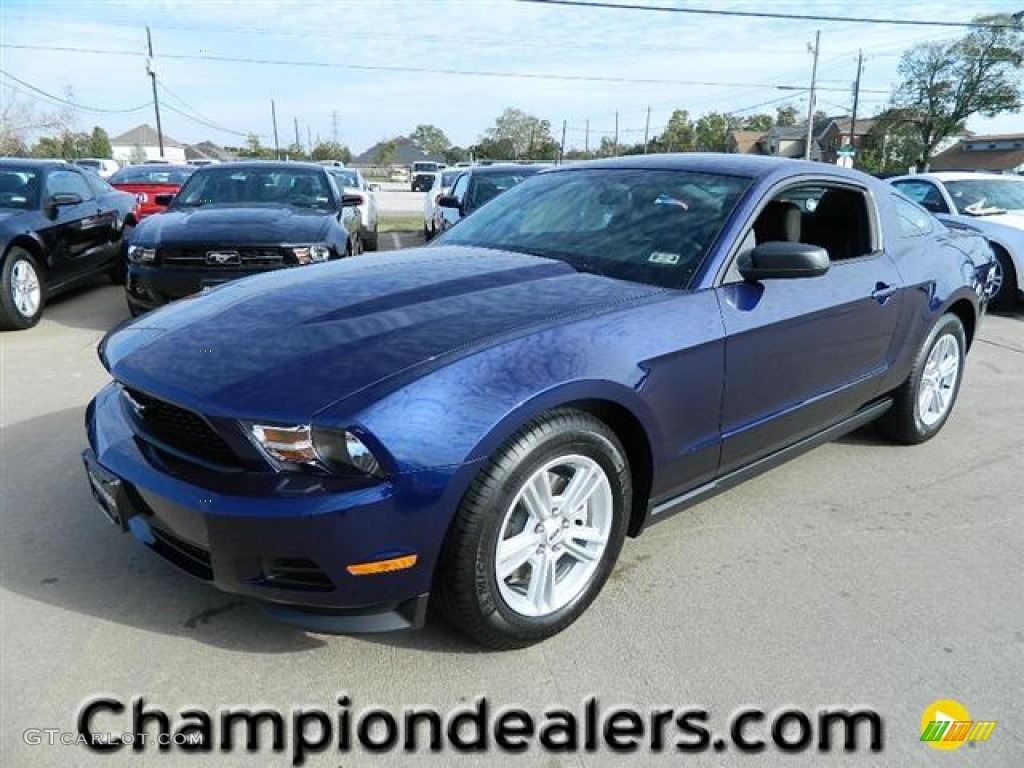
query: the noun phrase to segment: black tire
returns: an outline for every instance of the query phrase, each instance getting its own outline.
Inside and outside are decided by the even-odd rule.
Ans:
[[[630,470],[626,454],[613,431],[589,414],[573,410],[558,410],[526,423],[482,468],[460,504],[443,546],[435,579],[434,604],[453,626],[481,645],[497,650],[523,647],[551,637],[572,624],[596,598],[615,565],[624,540],[630,512],[632,493]],[[603,551],[594,554],[591,567],[568,552],[573,529],[568,517],[593,515],[590,501],[565,515],[552,514],[553,529],[549,532],[524,521],[521,533],[535,533],[540,548],[535,554],[550,562],[556,580],[565,584],[577,566],[583,567],[581,583],[571,587],[575,591],[567,603],[541,616],[529,616],[512,608],[498,587],[496,546],[515,514],[526,518],[524,502],[512,506],[529,480],[540,474],[545,465],[560,458],[587,461],[609,481],[604,506],[606,536]],[[532,555],[501,583],[508,590],[507,580],[529,567],[532,581],[535,566]],[[557,475],[560,465],[551,471],[563,492],[575,475]],[[565,566],[564,555],[577,562]],[[598,530],[598,523],[591,521],[589,530]],[[529,599],[527,585],[522,599]],[[532,552],[532,543],[522,552]],[[567,545],[559,552],[559,542]]]
[[[109,277],[115,285],[125,285],[127,274],[127,250],[131,240],[132,235],[135,229],[135,225],[130,223],[125,223],[118,246],[116,260],[108,272]]]
[[[378,250],[379,244],[379,236],[378,232],[375,228],[372,233],[368,233],[363,241],[364,251],[374,252]]]
[[[35,257],[27,250],[18,246],[13,246],[7,251],[0,266],[0,330],[22,330],[35,326],[41,318],[46,301],[46,288],[45,277]],[[39,293],[38,305],[34,312],[24,313],[14,301],[14,271],[20,263],[26,263],[35,275]]]
[[[892,439],[905,444],[919,444],[935,436],[943,427],[954,408],[963,376],[966,350],[966,338],[961,319],[952,313],[942,316],[928,335],[917,354],[909,376],[906,380],[894,393],[894,405],[879,422],[882,431]],[[929,370],[928,360],[935,348],[947,338],[955,342],[957,369],[953,380],[947,390],[949,399],[940,415],[933,421],[927,421],[922,415],[919,403],[926,374],[931,377],[933,372]]]
[[[1011,256],[1000,246],[993,243],[992,248],[1002,276],[1002,280],[999,290],[990,297],[990,304],[993,309],[1003,310],[1012,308],[1016,302],[1017,296],[1017,275]]]

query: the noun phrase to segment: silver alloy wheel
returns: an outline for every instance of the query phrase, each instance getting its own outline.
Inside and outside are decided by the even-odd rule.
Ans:
[[[521,487],[501,522],[495,554],[495,575],[500,595],[511,610],[523,616],[540,617],[549,615],[569,605],[583,593],[597,572],[611,532],[614,517],[614,500],[611,485],[603,468],[590,457],[574,454],[554,458],[534,472]]]
[[[31,318],[35,316],[39,309],[41,298],[41,290],[38,276],[32,264],[24,259],[19,259],[13,266],[11,273],[11,294],[14,305],[18,312],[25,318]]]
[[[987,290],[987,296],[991,299],[997,296],[1000,292],[1002,288],[1004,280],[1004,271],[1000,259],[996,258],[992,263],[989,275]]]
[[[946,334],[938,339],[928,356],[919,384],[917,401],[919,418],[926,427],[931,427],[942,419],[948,412],[951,407],[961,363],[959,345],[954,335]]]

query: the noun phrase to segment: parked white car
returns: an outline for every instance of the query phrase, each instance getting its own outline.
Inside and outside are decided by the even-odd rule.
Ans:
[[[943,220],[968,226],[980,232],[989,240],[997,259],[997,266],[991,285],[992,305],[1006,308],[1024,297],[1024,177],[976,172],[930,172],[888,179],[901,192]]]
[[[81,158],[73,161],[75,165],[92,171],[105,180],[107,179],[120,169],[119,163],[113,159],[97,158]]]
[[[437,173],[433,184],[428,191],[424,199],[424,236],[427,241],[437,234],[436,222],[437,210],[437,202],[440,197],[449,193],[452,184],[459,174],[466,170],[463,166],[445,169]]]
[[[337,166],[332,166],[328,170],[334,177],[338,186],[342,189],[345,194],[357,194],[363,197],[364,202],[358,206],[361,220],[361,240],[365,250],[374,251],[378,250],[378,208],[375,194],[379,185],[367,183],[359,170]]]

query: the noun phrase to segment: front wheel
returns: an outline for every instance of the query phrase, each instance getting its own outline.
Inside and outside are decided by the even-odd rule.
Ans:
[[[0,267],[0,330],[22,330],[36,325],[40,320],[45,302],[45,284],[33,255],[23,248],[15,246],[9,250]]]
[[[367,233],[363,241],[364,245],[364,250],[367,251],[374,252],[378,250],[379,244],[379,234],[376,225],[372,232],[367,232]]]
[[[991,305],[994,309],[1008,309],[1013,305],[1017,292],[1017,276],[1012,259],[1006,251],[1000,246],[993,244],[992,248],[995,255],[995,260],[993,264],[993,273],[990,284],[990,292],[989,297]]]
[[[630,511],[632,489],[628,461],[619,440],[606,425],[584,412],[562,409],[532,421],[511,438],[482,469],[460,505],[448,535],[439,564],[435,596],[448,621],[481,645],[497,649],[520,648],[553,636],[573,623],[596,598],[613,568],[622,546]]]
[[[880,424],[884,432],[897,441],[908,444],[917,444],[928,440],[940,431],[952,412],[963,376],[966,348],[966,338],[961,320],[955,314],[946,314],[939,319],[919,351],[907,380],[896,390],[893,407],[883,418]]]

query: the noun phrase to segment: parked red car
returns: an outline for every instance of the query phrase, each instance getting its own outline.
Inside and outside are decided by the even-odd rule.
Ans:
[[[167,205],[157,205],[156,195],[176,194],[184,182],[196,169],[190,166],[172,165],[146,165],[126,166],[118,171],[109,179],[109,183],[117,189],[135,194],[140,204],[139,219],[164,210]]]

